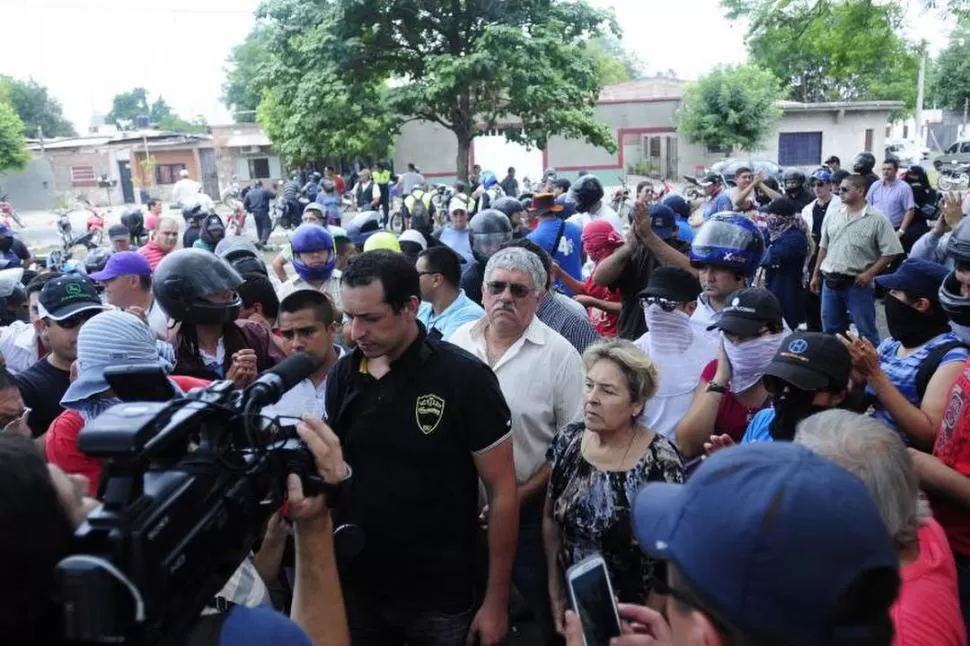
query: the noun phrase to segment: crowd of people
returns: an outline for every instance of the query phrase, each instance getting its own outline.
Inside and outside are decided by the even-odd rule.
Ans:
[[[181,224],[152,203],[145,242],[121,235],[83,271],[31,268],[14,231],[0,227],[0,247],[10,258],[0,273],[0,548],[9,591],[0,604],[0,631],[13,643],[61,644],[62,616],[53,566],[75,550],[71,537],[103,495],[104,460],[80,451],[77,438],[103,413],[128,398],[104,374],[114,366],[156,366],[168,375],[173,399],[222,380],[241,390],[294,352],[309,355],[314,370],[261,414],[295,421],[325,483],[342,489],[339,498],[305,497],[298,478],[289,480],[287,509],[272,516],[258,544],[205,612],[224,616],[214,644],[499,644],[511,638],[510,622],[525,620],[538,643],[589,644],[570,595],[569,569],[598,554],[606,562],[621,621],[617,644],[965,645],[970,612],[970,374],[970,200],[933,193],[923,170],[886,159],[877,178],[872,154],[862,153],[848,173],[833,156],[817,171],[770,178],[741,167],[731,187],[716,173],[701,179],[704,195],[694,201],[641,182],[628,219],[615,212],[599,178],[584,173],[571,182],[551,169],[524,194],[511,167],[503,178],[479,168],[449,189],[444,203],[413,164],[398,178],[384,165],[346,182],[331,168],[281,190],[295,221],[284,248],[268,256],[270,190],[254,185],[243,200],[256,225],[255,238],[231,232],[222,216],[196,203]],[[365,539],[354,557],[336,562],[332,528],[345,523],[359,527]],[[403,195],[404,232],[392,233],[385,210],[391,188]],[[358,208],[346,214],[335,205],[347,194]]]

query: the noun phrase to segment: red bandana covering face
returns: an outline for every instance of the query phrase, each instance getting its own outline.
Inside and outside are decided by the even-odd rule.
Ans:
[[[610,223],[604,220],[595,220],[585,226],[582,233],[582,244],[587,255],[597,264],[609,256],[623,244],[623,240]],[[617,314],[609,313],[594,307],[587,308],[591,323],[600,335],[610,337],[616,336],[618,318]],[[596,284],[590,275],[584,285],[586,295],[609,302],[620,302],[620,294],[618,290],[612,290],[606,287]]]

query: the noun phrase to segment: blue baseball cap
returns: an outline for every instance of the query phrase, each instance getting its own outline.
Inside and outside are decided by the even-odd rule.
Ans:
[[[866,486],[858,477],[801,446],[786,442],[749,444],[720,450],[704,462],[685,485],[649,482],[636,496],[633,513],[634,532],[642,549],[653,557],[672,563],[707,612],[749,637],[796,646],[826,646],[845,642],[846,636],[862,637],[866,629],[879,630],[882,610],[871,603],[857,604],[865,617],[841,616],[834,621],[838,604],[845,594],[870,594],[877,603],[885,603],[885,621],[899,585],[899,561],[886,528]]]
[[[652,204],[649,208],[649,215],[651,219],[651,227],[655,234],[662,239],[666,240],[672,238],[678,230],[676,215],[672,208],[664,204]]]
[[[684,197],[678,194],[671,194],[664,198],[662,203],[670,208],[679,216],[685,219],[690,218],[690,205]]]
[[[114,253],[110,256],[102,271],[93,273],[89,277],[94,280],[102,282],[112,280],[123,275],[152,276],[152,270],[149,262],[146,257],[134,251],[123,251]]]
[[[949,272],[944,266],[938,263],[918,258],[907,258],[897,269],[894,273],[876,277],[875,282],[885,290],[899,290],[905,292],[910,298],[925,298],[935,301],[939,300],[938,294],[940,287],[946,278]]]

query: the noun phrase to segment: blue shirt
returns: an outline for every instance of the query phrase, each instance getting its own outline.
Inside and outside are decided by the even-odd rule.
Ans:
[[[748,444],[758,442],[774,442],[773,438],[770,433],[770,428],[775,416],[775,412],[773,408],[767,408],[758,412],[754,415],[741,440],[740,444]]]
[[[472,262],[474,259],[470,244],[470,233],[468,229],[459,230],[455,229],[448,225],[443,228],[438,235],[439,241],[449,247],[460,255],[465,258],[466,262]]]
[[[695,234],[693,227],[689,224],[687,219],[677,216],[678,234],[678,238],[683,241],[689,243],[693,241]]]
[[[735,211],[734,205],[726,190],[722,190],[717,196],[710,200],[704,205],[702,213],[705,221],[715,214],[723,211],[727,211],[731,212]]]
[[[218,642],[219,646],[240,646],[272,644],[282,646],[312,646],[312,642],[304,631],[295,623],[287,617],[268,608],[253,608],[237,605],[232,608],[221,628]]]
[[[946,332],[933,338],[916,352],[903,358],[897,355],[901,345],[899,341],[892,338],[885,339],[877,349],[882,369],[890,381],[912,405],[919,407],[922,401],[917,392],[917,376],[920,366],[934,349],[942,344],[960,340],[953,332]],[[875,400],[873,416],[891,428],[898,430],[895,420],[881,402]],[[965,347],[957,347],[948,351],[938,365],[954,362],[964,363],[970,353]],[[867,394],[874,397],[875,392],[870,385],[866,387]],[[901,433],[901,437],[907,444],[911,443],[907,435]]]
[[[560,268],[576,280],[582,282],[582,259],[581,255],[582,245],[582,230],[578,225],[555,218],[542,220],[534,231],[528,235],[528,239],[540,246],[551,255]],[[560,281],[556,281],[557,288],[568,296],[572,296],[573,292],[567,288]],[[564,223],[565,227],[557,249],[553,252],[553,248],[560,228]]]
[[[432,330],[438,330],[441,334],[441,338],[446,341],[450,339],[455,330],[467,322],[476,321],[485,315],[484,309],[468,297],[463,290],[459,290],[459,294],[455,301],[446,308],[437,316],[433,315],[432,304],[424,301],[420,304],[417,316],[419,320],[431,334]]]

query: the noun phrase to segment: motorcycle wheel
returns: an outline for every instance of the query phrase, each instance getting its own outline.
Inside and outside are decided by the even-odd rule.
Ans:
[[[91,241],[96,247],[100,247],[103,242],[103,229],[96,229]]]
[[[389,218],[388,225],[389,230],[398,235],[404,231],[404,219],[400,212],[392,212]]]

